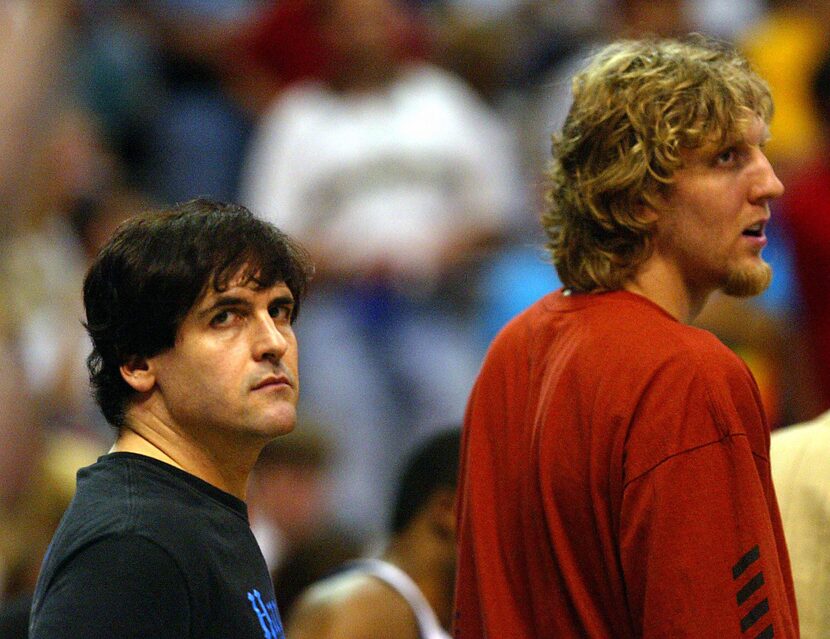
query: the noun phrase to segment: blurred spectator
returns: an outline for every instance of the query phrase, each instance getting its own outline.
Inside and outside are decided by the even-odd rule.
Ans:
[[[80,297],[77,290],[67,287],[82,278],[84,267],[83,258],[71,230],[68,217],[77,203],[96,194],[103,184],[110,179],[113,159],[102,146],[100,134],[95,121],[84,111],[65,105],[65,99],[60,106],[53,106],[53,117],[40,134],[38,143],[32,151],[29,171],[21,197],[23,204],[18,210],[16,233],[6,236],[2,262],[5,289],[15,293],[8,296],[15,316],[19,320],[44,304],[65,302],[68,295],[73,299]]]
[[[28,217],[20,225],[20,231],[6,239],[0,266],[0,282],[7,297],[15,333],[21,350],[21,363],[27,385],[31,388],[45,418],[53,428],[61,425],[110,441],[110,432],[89,394],[85,362],[90,346],[82,325],[81,282],[88,262],[119,221],[145,207],[144,197],[123,187],[117,160],[106,147],[97,121],[86,112],[73,107],[57,107],[54,119],[43,135],[44,141],[35,151],[26,195]]]
[[[384,639],[388,637],[399,639],[450,639],[444,628],[450,627],[455,569],[455,497],[460,449],[460,434],[457,428],[433,436],[421,444],[408,459],[399,477],[397,498],[390,522],[390,539],[380,559],[363,559],[346,564],[341,571],[314,585],[303,595],[294,609],[287,614],[287,633],[294,639]]]
[[[802,639],[817,639],[830,637],[830,516],[830,471],[826,462],[830,457],[830,411],[813,421],[781,429],[772,434],[770,455],[773,479],[780,507],[792,568]]]
[[[331,482],[331,444],[318,426],[301,420],[292,433],[272,442],[262,451],[250,479],[247,501],[252,527],[274,581],[279,610],[287,611],[300,591],[344,562],[359,555],[361,551],[360,541],[338,527],[334,517],[329,487]]]
[[[73,490],[75,469],[96,454],[95,445],[46,428],[41,408],[24,375],[26,357],[20,352],[20,329],[43,296],[44,286],[61,273],[61,248],[35,242],[27,254],[14,255],[34,230],[49,225],[39,205],[53,192],[51,183],[37,183],[44,139],[51,128],[61,85],[63,53],[76,3],[70,0],[17,0],[0,4],[0,123],[0,219],[5,230],[0,241],[0,441],[4,442],[0,448],[0,602],[18,601],[17,610],[3,616],[3,621],[24,621],[28,616],[26,606],[43,553]],[[22,271],[16,274],[11,266],[17,256]]]
[[[83,9],[77,22],[74,55],[70,69],[75,78],[75,92],[103,121],[113,146],[128,164],[130,181],[163,202],[184,201],[198,194],[231,201],[236,196],[242,152],[251,128],[246,75],[248,69],[238,41],[267,0],[143,0],[139,2],[115,2],[111,0],[77,0]]]
[[[810,93],[811,79],[827,46],[827,25],[830,20],[830,4],[824,0],[769,0],[767,12],[739,36],[738,42],[760,75],[768,81],[776,104],[775,116],[771,124],[771,137],[766,149],[776,171],[787,185],[790,173],[815,152],[819,136],[819,126]]]
[[[47,430],[21,374],[22,367],[18,354],[6,344],[1,344],[0,360],[7,364],[0,368],[0,437],[3,444],[0,448],[0,601],[28,596],[33,592],[39,566],[52,535],[74,492],[75,471],[81,466],[91,462],[101,451],[95,443],[65,432]]]
[[[239,36],[238,43],[243,53],[241,62],[245,64],[246,85],[243,98],[253,111],[260,114],[269,110],[273,100],[281,90],[299,81],[325,78],[335,83],[343,71],[340,67],[341,63],[330,55],[325,35],[318,26],[327,9],[323,0],[300,1],[292,0],[286,2],[267,3],[253,18]],[[395,27],[398,51],[403,58],[423,57],[429,50],[432,37],[425,23],[416,12],[405,10],[402,6]]]
[[[81,321],[80,279],[76,286],[69,289],[77,292],[77,296],[62,306],[58,304],[46,304],[31,311],[27,320],[21,328],[21,347],[24,353],[24,367],[29,385],[38,390],[37,395],[53,426],[89,433],[104,442],[110,442],[112,432],[91,397],[88,383],[86,359],[92,347]],[[151,207],[150,200],[142,193],[118,184],[114,184],[92,198],[79,200],[67,215],[71,239],[77,246],[84,270],[121,221]]]
[[[481,250],[507,229],[521,201],[521,185],[507,131],[502,123],[459,79],[419,60],[408,28],[409,15],[393,0],[310,0],[317,9],[316,26],[328,60],[322,79],[293,85],[279,96],[261,122],[248,157],[242,202],[294,235],[310,249],[319,270],[299,328],[305,374],[302,400],[305,413],[317,422],[335,424],[336,467],[335,503],[344,522],[364,530],[379,531],[393,459],[427,425],[460,418],[479,359],[469,322],[462,312],[475,278],[474,262]]]
[[[89,403],[83,359],[87,350],[80,321],[80,282],[84,269],[84,256],[72,226],[72,217],[82,203],[101,195],[113,176],[113,163],[98,137],[95,123],[83,112],[67,106],[65,98],[53,95],[48,108],[52,115],[27,142],[30,146],[25,175],[16,178],[16,205],[9,205],[12,232],[3,235],[0,257],[0,295],[3,299],[0,346],[0,438],[4,442],[0,456],[0,600],[11,602],[3,621],[13,621],[32,592],[45,549],[73,493],[76,469],[93,461],[106,448],[92,415],[82,415],[75,409]],[[28,131],[17,129],[16,135],[29,137]]]
[[[792,176],[782,203],[784,222],[790,234],[793,246],[795,271],[803,300],[803,324],[809,349],[809,361],[813,365],[818,383],[822,410],[830,409],[830,50],[813,75],[812,93],[821,128],[816,140],[815,152],[806,158],[803,166]]]
[[[165,103],[153,122],[151,154],[154,160],[148,178],[164,202],[178,202],[200,194],[223,200],[236,200],[243,152],[252,126],[250,115],[232,95],[233,85],[236,80],[235,65],[240,56],[236,51],[237,38],[257,9],[266,4],[261,0],[155,0],[146,4],[143,16],[156,39],[154,43],[161,53]]]
[[[273,100],[281,90],[297,81],[321,77],[327,64],[327,59],[319,31],[315,27],[317,8],[316,2],[272,2],[254,16],[238,38],[238,45],[243,55],[239,62],[245,64],[244,76],[246,80],[244,87],[237,85],[245,94],[244,100],[253,113],[260,115],[267,110]]]
[[[693,324],[712,332],[747,364],[758,385],[766,417],[772,429],[815,416],[819,405],[813,372],[810,368],[809,350],[799,326],[794,322],[791,310],[785,306],[772,308],[744,299],[715,294]],[[784,279],[775,267],[774,252],[768,256],[766,250],[764,256],[774,268],[773,281]],[[785,280],[787,286],[792,286],[792,279]]]
[[[236,200],[243,150],[252,126],[250,115],[233,93],[237,77],[234,66],[239,56],[235,53],[237,39],[257,10],[266,4],[263,0],[146,0],[140,14],[160,55],[162,87],[161,104],[151,125],[149,182],[162,202],[177,202],[199,195],[225,200]]]
[[[248,505],[253,530],[271,572],[275,573],[288,556],[332,527],[333,516],[329,490],[331,478],[331,452],[329,443],[317,427],[301,421],[292,433],[272,442],[262,450],[251,477],[248,494]]]
[[[61,73],[61,65],[64,61],[63,52],[71,14],[76,4],[75,0],[14,0],[0,3],[0,123],[0,219],[15,221],[11,214],[19,204],[15,197],[20,182],[24,182],[33,143],[37,141],[39,128],[48,118],[51,99]]]
[[[540,176],[549,157],[551,136],[560,130],[571,105],[571,78],[586,62],[591,53],[605,42],[618,38],[632,38],[648,36],[672,37],[684,34],[693,29],[686,9],[688,0],[662,0],[656,3],[649,0],[612,0],[607,14],[602,22],[603,29],[595,33],[594,37],[584,40],[576,51],[558,64],[528,92],[527,108],[522,125],[522,138],[525,142],[524,152],[527,159],[529,173],[535,177]]]

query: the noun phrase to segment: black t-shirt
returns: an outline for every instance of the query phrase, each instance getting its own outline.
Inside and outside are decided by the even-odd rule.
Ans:
[[[52,541],[41,570],[32,607],[30,639],[167,638],[285,639],[268,570],[248,523],[246,503],[187,473],[155,459],[127,452],[103,455],[97,463],[78,472],[77,492]]]

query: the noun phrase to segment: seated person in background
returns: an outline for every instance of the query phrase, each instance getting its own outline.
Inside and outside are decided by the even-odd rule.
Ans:
[[[301,419],[292,433],[271,442],[263,449],[252,472],[247,501],[252,530],[263,553],[274,583],[278,609],[287,611],[304,589],[328,575],[345,562],[362,556],[366,541],[344,529],[335,519],[331,502],[332,446],[326,434],[327,428]]]
[[[359,638],[364,639],[395,637],[399,639],[450,639],[444,630],[450,623],[455,567],[455,527],[454,512],[460,438],[459,430],[453,429],[431,437],[412,455],[401,477],[391,524],[391,539],[380,559],[363,559],[346,564],[343,570],[309,588],[289,614],[287,633],[293,639]]]
[[[814,420],[774,431],[771,437],[771,467],[790,555],[802,639],[814,639],[830,637],[830,547],[830,470],[827,465],[830,454],[830,412],[826,412]]]

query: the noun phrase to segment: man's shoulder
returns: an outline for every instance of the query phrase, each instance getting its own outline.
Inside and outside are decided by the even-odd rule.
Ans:
[[[99,632],[106,632],[108,636],[125,636],[130,631],[130,636],[177,637],[190,636],[189,592],[185,576],[178,565],[162,548],[141,536],[132,534],[115,534],[86,544],[65,560],[56,571],[45,570],[41,575],[32,605],[32,629],[34,637],[76,637],[104,636]],[[150,607],[155,611],[155,615],[146,615]]]
[[[102,456],[96,463],[79,471],[76,501],[86,506],[105,509],[110,506],[133,517],[172,512],[178,514],[174,521],[177,526],[187,526],[185,514],[210,513],[213,509],[205,509],[206,504],[215,505],[220,511],[229,510],[233,512],[237,500],[193,475],[159,460],[135,453],[116,453]],[[237,516],[242,515],[240,507],[236,506]]]
[[[209,636],[230,636],[226,630],[243,620],[255,629],[267,619],[276,626],[278,620],[271,581],[264,560],[243,514],[223,501],[219,489],[209,490],[181,471],[135,457],[123,456],[116,459],[107,457],[81,472],[76,497],[59,527],[45,559],[38,585],[39,597],[45,599],[49,593],[85,588],[77,567],[85,565],[93,567],[84,574],[93,574],[116,561],[132,561],[131,568],[140,571],[152,564],[156,579],[148,580],[148,588],[158,596],[164,596],[165,583],[177,579],[187,593],[190,609],[201,611],[200,622],[221,630]],[[115,589],[125,597],[130,591],[129,580]],[[236,636],[255,636],[239,632]],[[54,584],[65,584],[56,590]]]
[[[345,571],[325,579],[309,588],[297,602],[288,627],[289,635],[302,639],[308,637],[417,637],[417,625],[414,614],[403,597],[386,583],[362,571]]]
[[[655,304],[639,296],[623,291],[570,295],[563,289],[544,296],[505,325],[493,344],[502,344],[502,349],[514,349],[519,342],[550,341],[564,334],[570,343],[589,348],[594,347],[610,355],[617,349],[632,357],[640,353],[653,360],[677,358],[688,360],[703,360],[709,363],[739,364],[738,357],[710,332],[679,322]]]
[[[79,471],[76,494],[57,532],[55,540],[56,547],[70,553],[80,546],[111,535],[139,534],[154,541],[175,556],[189,557],[195,562],[200,557],[210,559],[209,546],[250,536],[243,503],[189,474],[158,461],[138,455],[120,453],[102,457],[99,462]]]
[[[521,375],[522,385],[536,387],[553,379],[567,382],[564,387],[596,388],[616,400],[617,406],[633,408],[639,397],[656,394],[676,398],[681,390],[702,399],[714,412],[731,412],[736,403],[751,409],[759,402],[757,387],[745,363],[710,332],[683,324],[649,301],[627,293],[568,295],[558,291],[545,296],[505,326],[491,345],[480,376],[499,384],[515,384],[516,377]]]

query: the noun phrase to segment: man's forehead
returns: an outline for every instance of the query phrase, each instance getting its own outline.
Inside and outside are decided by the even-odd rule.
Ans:
[[[680,148],[680,155],[686,160],[703,157],[714,153],[718,153],[733,145],[746,144],[752,146],[762,145],[768,142],[771,137],[768,124],[759,115],[752,115],[742,125],[731,131],[714,133],[697,146]]]

